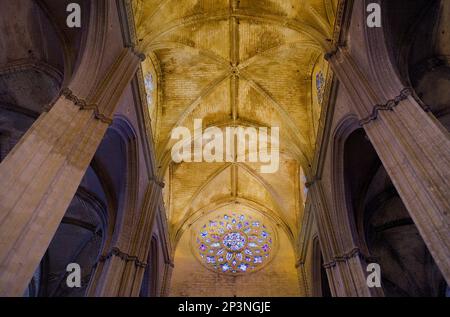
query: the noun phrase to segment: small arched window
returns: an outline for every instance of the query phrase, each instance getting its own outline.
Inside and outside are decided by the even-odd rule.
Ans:
[[[144,78],[144,82],[146,91],[147,101],[148,106],[151,107],[153,104],[153,96],[154,90],[155,88],[152,74],[150,72],[146,74]]]
[[[323,74],[322,71],[319,71],[316,75],[316,82],[317,98],[319,105],[321,105],[323,101],[325,88],[325,79]]]
[[[306,186],[307,180],[307,179],[303,171],[303,169],[300,169],[300,187],[302,196],[302,200],[304,205],[306,204],[306,201],[308,193],[308,187]]]

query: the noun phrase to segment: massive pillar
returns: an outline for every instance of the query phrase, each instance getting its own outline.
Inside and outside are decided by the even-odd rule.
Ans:
[[[0,177],[2,184],[0,191],[0,296],[21,296],[48,246],[75,193],[84,174],[109,124],[122,93],[134,75],[140,63],[140,57],[130,48],[112,49],[106,53],[110,19],[110,2],[106,0],[92,2],[88,34],[82,59],[71,83],[65,88],[48,113],[43,113],[0,165]],[[101,68],[109,60],[110,65]]]
[[[366,265],[366,261],[365,257],[357,247],[351,246],[351,243],[343,241],[343,235],[351,236],[351,232],[346,232],[345,228],[339,228],[338,222],[332,220],[328,204],[323,193],[322,184],[320,180],[309,183],[309,198],[313,204],[318,231],[319,240],[324,261],[324,267],[326,271],[332,295],[336,297],[349,297],[362,296],[366,297],[382,295],[379,289],[371,289],[367,286],[365,269]]]
[[[145,270],[148,265],[147,260],[150,247],[153,225],[155,221],[155,217],[161,202],[163,184],[155,180],[151,180],[149,184],[143,206],[139,215],[139,219],[135,221],[130,236],[130,244],[119,240],[116,247],[113,247],[110,252],[102,257],[96,271],[93,284],[90,287],[89,296],[139,296],[141,285]]]
[[[348,94],[352,101],[351,107],[358,116],[360,125],[364,128],[424,240],[447,282],[450,283],[450,230],[449,226],[450,196],[450,136],[443,126],[429,113],[421,105],[410,88],[404,86],[395,68],[390,59],[383,28],[364,28],[365,43],[357,48],[340,47],[327,56],[331,67]],[[353,52],[359,50],[356,57]]]

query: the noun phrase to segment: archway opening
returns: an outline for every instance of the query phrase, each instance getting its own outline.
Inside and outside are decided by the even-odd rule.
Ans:
[[[350,218],[354,220],[354,229],[357,235],[361,249],[367,254],[368,260],[377,262],[381,268],[381,283],[385,295],[390,297],[421,296],[445,296],[446,288],[446,283],[418,231],[407,210],[363,129],[357,129],[346,139],[344,155],[344,167],[347,204],[352,213]]]
[[[297,272],[295,268],[295,257],[293,248],[285,232],[281,229],[268,218],[255,210],[241,204],[230,204],[207,213],[189,226],[182,235],[176,247],[174,261],[175,266],[172,278],[171,296],[235,296],[239,297],[258,296],[300,296]]]

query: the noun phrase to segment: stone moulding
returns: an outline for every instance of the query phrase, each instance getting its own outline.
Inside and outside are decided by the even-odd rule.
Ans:
[[[368,116],[360,120],[359,123],[362,126],[369,124],[371,121],[375,121],[378,117],[380,111],[393,111],[394,108],[404,100],[408,98],[408,96],[411,96],[413,92],[411,88],[404,88],[397,97],[388,101],[386,104],[382,105],[377,105],[373,106],[372,111],[372,113]]]
[[[350,259],[355,257],[359,257],[367,262],[373,262],[377,263],[379,261],[374,257],[368,256],[363,253],[362,252],[359,248],[354,248],[351,250],[341,255],[339,255],[332,257],[330,261],[326,263],[323,264],[323,267],[326,269],[333,267],[339,262],[346,262]]]
[[[113,247],[107,254],[100,256],[99,261],[100,262],[105,262],[105,261],[113,256],[116,256],[126,262],[134,262],[134,263],[137,267],[146,268],[148,264],[144,261],[140,261],[137,256],[132,256],[122,251],[118,248],[117,247]]]
[[[73,93],[70,89],[66,87],[62,90],[61,95],[65,97],[68,100],[72,102],[82,110],[93,110],[95,118],[109,125],[111,125],[113,121],[113,119],[106,116],[102,113],[100,111],[98,105],[94,104],[89,104],[84,100],[79,98],[75,95]]]

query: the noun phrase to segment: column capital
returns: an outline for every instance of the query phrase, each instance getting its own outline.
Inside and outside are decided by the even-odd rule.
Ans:
[[[145,53],[142,52],[135,47],[137,46],[131,43],[127,43],[126,45],[125,43],[125,48],[129,48],[133,54],[134,54],[139,58],[141,62],[145,61],[146,57]]]

